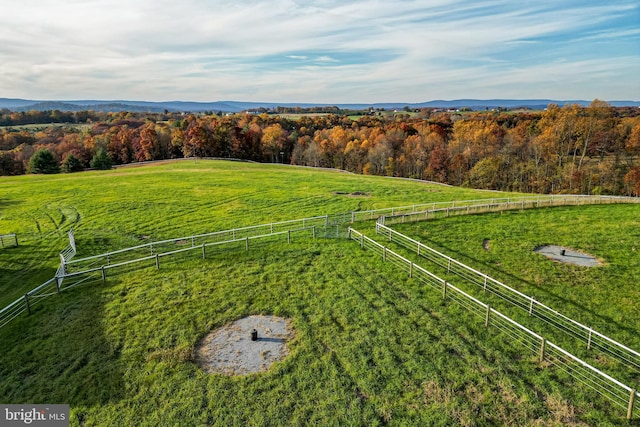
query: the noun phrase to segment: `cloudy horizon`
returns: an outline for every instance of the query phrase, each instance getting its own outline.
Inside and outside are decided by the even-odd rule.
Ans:
[[[121,99],[153,101],[207,101],[230,100],[262,102],[348,103],[401,102],[413,103],[437,99],[475,98],[640,100],[640,6],[636,0],[623,0],[607,3],[587,1],[485,1],[439,0],[427,2],[394,0],[326,1],[299,2],[291,0],[226,2],[194,0],[180,2],[154,1],[95,0],[56,2],[49,0],[26,0],[6,6],[0,16],[0,97],[38,99]]]

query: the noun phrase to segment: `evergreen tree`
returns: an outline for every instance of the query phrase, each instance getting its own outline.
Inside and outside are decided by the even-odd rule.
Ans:
[[[80,159],[70,153],[62,162],[62,171],[65,173],[69,173],[81,171],[85,168],[84,167]]]
[[[111,169],[113,162],[109,156],[104,148],[99,148],[96,153],[92,159],[90,163],[90,167],[94,169],[103,170]]]
[[[46,149],[40,149],[30,158],[28,168],[28,173],[39,174],[54,174],[60,172],[60,166],[58,162],[55,158],[52,152]]]

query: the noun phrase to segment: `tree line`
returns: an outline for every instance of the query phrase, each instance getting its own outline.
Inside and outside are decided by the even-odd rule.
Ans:
[[[490,111],[461,113],[424,110],[417,115],[368,115],[354,119],[337,114],[301,116],[295,120],[272,114],[199,115],[110,113],[92,114],[71,113],[85,119],[86,126],[52,126],[38,130],[10,127],[0,128],[0,175],[12,175],[41,170],[30,166],[31,159],[37,152],[45,150],[51,153],[51,161],[64,166],[70,155],[73,167],[62,168],[68,171],[145,161],[189,157],[217,157],[341,169],[364,174],[404,177],[478,188],[535,193],[563,193],[640,195],[640,108],[616,108],[596,99],[587,108],[576,105],[552,105],[540,112],[518,112]]]

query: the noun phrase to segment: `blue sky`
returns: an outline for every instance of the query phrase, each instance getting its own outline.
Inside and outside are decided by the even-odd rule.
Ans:
[[[518,98],[640,100],[640,4],[639,0],[581,1],[432,0],[428,1],[395,0],[323,1],[268,0],[207,1],[203,0],[19,0],[3,6],[0,16],[0,97],[40,99],[110,99],[215,101],[219,100],[334,103],[417,102],[438,99],[477,98]]]

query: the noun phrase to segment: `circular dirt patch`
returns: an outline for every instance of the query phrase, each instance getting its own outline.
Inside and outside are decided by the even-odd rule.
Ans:
[[[195,361],[207,372],[228,375],[245,375],[268,370],[273,363],[282,359],[288,355],[288,350],[286,344],[294,335],[290,319],[273,316],[259,316],[255,315],[243,318],[213,331],[202,339],[195,351]],[[252,333],[255,329],[257,333],[257,340],[253,340]]]
[[[553,245],[544,245],[536,248],[534,251],[544,255],[553,260],[585,267],[593,267],[602,265],[602,262],[597,258],[591,255],[587,254],[565,247]]]

